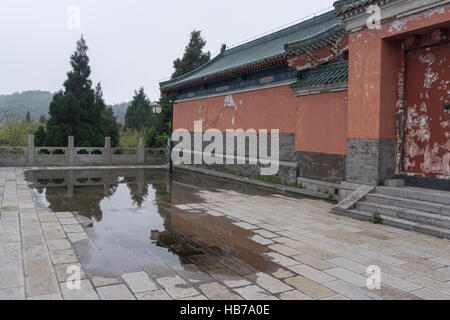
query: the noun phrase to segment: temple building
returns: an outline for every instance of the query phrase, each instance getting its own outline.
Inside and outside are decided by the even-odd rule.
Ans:
[[[450,5],[448,0],[345,0],[335,2],[333,10],[244,44],[225,50],[206,64],[178,78],[160,84],[162,94],[176,96],[174,104],[174,129],[185,129],[194,132],[194,121],[203,121],[203,130],[252,129],[280,129],[280,167],[278,178],[286,184],[299,184],[312,190],[325,188],[344,196],[363,185],[378,185],[393,179],[401,179],[408,185],[450,190],[450,33]],[[211,165],[212,169],[256,177],[255,165]]]

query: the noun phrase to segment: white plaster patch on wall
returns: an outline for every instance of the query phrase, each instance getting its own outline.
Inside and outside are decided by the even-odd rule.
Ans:
[[[429,89],[431,89],[434,82],[438,81],[439,79],[439,73],[433,71],[431,67],[429,67],[425,73],[424,86],[424,88]]]
[[[235,103],[232,95],[227,95],[226,97],[225,95],[224,106],[224,107],[228,107],[233,108],[236,110],[237,110],[237,105]]]
[[[419,58],[419,59],[421,62],[422,63],[426,63],[430,65],[432,65],[436,60],[435,56],[431,53],[426,53],[428,54],[422,55]]]
[[[406,138],[406,145],[407,155],[412,158],[424,154],[424,150],[419,147],[412,137],[408,136]]]
[[[427,106],[425,102],[422,102],[421,108],[420,111],[424,113],[426,113],[428,110]]]
[[[444,149],[450,152],[450,139],[448,139],[446,144],[442,146],[443,148]],[[450,136],[446,136],[447,138]]]
[[[441,80],[440,85],[436,88],[439,90],[443,90],[448,92],[447,93],[447,95],[450,91],[447,91],[448,87],[448,86],[450,82],[450,81],[446,80],[448,81]]]
[[[401,32],[403,29],[406,23],[406,21],[402,20],[397,20],[393,22],[388,30],[388,32],[392,33],[392,32],[396,31],[397,32]]]
[[[428,116],[421,114],[417,111],[417,107],[415,104],[414,107],[409,107],[408,109],[406,126],[408,130],[409,134],[408,136],[412,138],[417,137],[419,142],[429,142],[431,137],[431,133],[429,121],[430,120]],[[426,109],[426,105],[421,107]]]
[[[446,178],[446,179],[450,179],[450,139],[448,139],[447,142],[445,149],[448,151],[443,157],[443,161],[442,166],[443,164],[443,169],[444,175],[448,176]],[[449,138],[449,136],[446,137]]]
[[[445,129],[450,127],[450,123],[449,123],[450,121],[446,120],[448,121],[444,121],[440,123],[441,127]]]
[[[202,112],[204,107],[205,107],[205,104],[201,102],[199,102],[198,105],[198,110],[197,108],[198,116],[198,121],[202,121],[205,122],[206,120],[206,118],[202,116]]]
[[[439,144],[435,143],[432,149],[429,145],[427,145],[424,156],[424,161],[421,165],[421,170],[428,173],[435,172],[439,172],[445,175],[450,175],[450,152],[445,153],[441,159],[438,155],[440,148]]]
[[[426,12],[411,16],[403,18],[403,19],[393,21],[390,25],[389,29],[388,30],[389,33],[397,33],[403,31],[407,23],[408,23],[415,20],[419,20],[428,19],[432,17],[436,14],[445,14],[445,8],[441,7],[439,8],[434,8],[427,11]]]
[[[408,170],[410,168],[414,168],[416,165],[416,161],[412,161],[412,163],[408,157],[406,157],[405,160],[405,169]]]

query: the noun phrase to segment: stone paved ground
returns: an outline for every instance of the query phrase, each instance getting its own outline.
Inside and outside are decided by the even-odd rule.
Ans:
[[[81,290],[69,290],[66,285],[68,267],[72,265],[84,266],[73,248],[89,238],[79,219],[70,212],[56,212],[37,206],[24,179],[23,168],[0,168],[0,299],[140,299],[145,300],[168,299],[280,299],[299,300],[322,299],[450,299],[450,242],[420,234],[330,215],[331,204],[322,200],[300,199],[282,195],[267,197],[256,195],[245,195],[231,190],[199,191],[203,201],[178,204],[176,209],[188,212],[204,212],[213,217],[226,217],[238,229],[249,233],[248,240],[256,245],[258,258],[248,263],[237,259],[205,254],[196,256],[195,261],[183,269],[166,269],[152,273],[141,271],[124,273],[117,277],[92,277],[82,272]],[[369,291],[366,286],[367,280],[366,270],[369,265],[379,266],[382,271],[382,289]],[[258,268],[259,259],[271,265],[263,264]]]

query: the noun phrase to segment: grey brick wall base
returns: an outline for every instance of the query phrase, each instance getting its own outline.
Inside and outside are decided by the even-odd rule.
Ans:
[[[347,139],[347,146],[346,171],[346,180],[349,182],[374,185],[384,182],[384,180],[391,178],[394,174],[394,166],[395,144],[394,139]]]

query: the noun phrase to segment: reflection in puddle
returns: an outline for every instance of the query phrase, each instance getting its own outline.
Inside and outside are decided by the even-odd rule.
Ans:
[[[38,207],[50,209],[54,212],[73,212],[81,223],[89,238],[74,242],[74,247],[86,272],[91,276],[113,277],[126,273],[144,270],[153,276],[166,276],[182,272],[188,273],[190,277],[203,277],[204,271],[223,277],[227,276],[252,274],[259,271],[274,272],[280,268],[262,255],[268,251],[267,247],[250,239],[255,233],[232,223],[236,221],[227,213],[226,198],[227,193],[232,194],[270,196],[273,192],[238,183],[234,183],[196,174],[184,173],[175,173],[170,181],[167,171],[154,169],[150,170],[139,169],[133,170],[65,170],[31,171],[25,173]],[[207,199],[206,195],[221,191],[222,199],[213,198]]]

